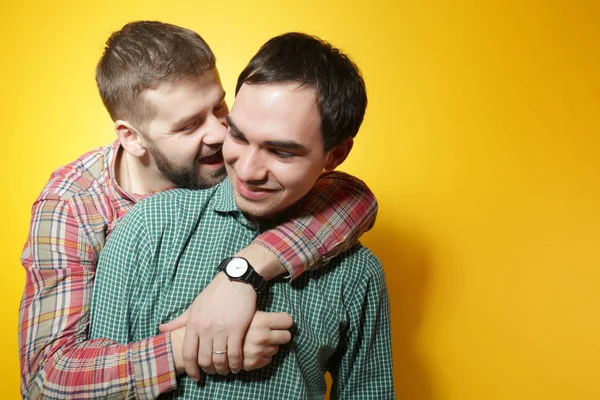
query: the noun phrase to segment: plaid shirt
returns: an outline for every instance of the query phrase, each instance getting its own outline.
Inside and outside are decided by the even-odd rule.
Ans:
[[[259,370],[226,376],[205,376],[200,384],[182,375],[179,388],[167,397],[186,399],[231,399],[242,400],[275,399],[298,400],[323,398],[326,392],[325,371],[332,372],[334,390],[331,398],[369,400],[384,400],[394,398],[389,311],[389,304],[383,271],[377,258],[366,248],[358,245],[331,262],[331,268],[307,273],[291,284],[278,279],[265,295],[259,297],[259,307],[268,311],[289,312],[296,323],[292,342],[280,349],[269,365]],[[109,239],[99,264],[91,308],[90,337],[106,337],[121,343],[140,341],[158,334],[158,325],[173,319],[186,309],[217,272],[216,266],[221,259],[239,250],[261,233],[236,208],[231,183],[227,179],[209,191],[175,190],[155,196],[140,203],[126,216]]]
[[[20,307],[19,343],[22,380],[21,391],[25,398],[49,398],[54,399],[103,397],[126,398],[151,398],[175,388],[176,383],[169,335],[160,335],[125,346],[105,339],[88,340],[89,310],[98,257],[107,237],[120,219],[142,197],[122,190],[115,181],[115,157],[121,149],[118,141],[111,145],[91,151],[70,164],[55,171],[33,206],[30,231],[21,259],[26,272],[26,284]],[[350,247],[374,222],[377,206],[374,196],[362,182],[345,174],[338,173],[331,175],[324,174],[297,214],[301,216],[258,237],[255,242],[271,250],[294,277],[322,265],[334,255]]]

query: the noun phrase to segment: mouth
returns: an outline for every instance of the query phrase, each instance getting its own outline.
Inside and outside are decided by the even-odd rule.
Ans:
[[[238,193],[243,197],[249,200],[260,200],[271,194],[275,190],[264,188],[258,188],[246,185],[245,183],[238,179],[237,180],[237,185]]]
[[[211,155],[202,157],[198,159],[198,161],[202,166],[206,166],[210,168],[219,168],[223,166],[223,158],[221,150],[219,150]]]

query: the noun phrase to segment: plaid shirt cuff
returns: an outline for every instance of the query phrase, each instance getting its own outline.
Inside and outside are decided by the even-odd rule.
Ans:
[[[320,258],[319,251],[312,239],[315,236],[308,231],[299,231],[292,222],[274,228],[263,233],[254,240],[254,243],[259,244],[275,255],[281,264],[285,267],[289,275],[285,278],[293,279],[299,276],[307,270],[313,269]]]
[[[132,362],[134,371],[137,394],[137,397],[141,399],[153,399],[164,393],[177,389],[177,385],[172,348],[169,334],[163,334],[150,339],[132,345]]]

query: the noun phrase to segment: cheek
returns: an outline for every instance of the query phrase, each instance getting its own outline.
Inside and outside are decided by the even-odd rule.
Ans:
[[[239,157],[239,146],[227,135],[226,135],[223,142],[222,151],[223,157],[225,162],[230,164],[236,161]]]
[[[178,165],[187,165],[195,161],[198,156],[198,145],[196,145],[196,141],[191,138],[185,140],[181,139],[173,141],[163,152],[163,153],[173,164]]]
[[[173,150],[185,158],[196,157],[200,148],[200,140],[197,138],[190,137],[182,140],[178,140],[174,145],[174,149]]]
[[[270,170],[275,178],[285,189],[291,193],[305,192],[307,187],[312,187],[314,180],[312,179],[315,174],[314,169],[309,164],[303,163],[278,163],[270,165]]]
[[[310,191],[322,172],[324,161],[319,158],[308,158],[300,165],[285,169],[287,170],[290,181],[290,183],[294,186],[289,189],[301,198]]]

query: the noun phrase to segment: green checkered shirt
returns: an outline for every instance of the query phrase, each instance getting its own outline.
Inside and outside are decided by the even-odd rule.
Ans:
[[[323,399],[326,391],[325,372],[329,371],[333,378],[332,399],[394,399],[388,292],[381,264],[367,248],[357,245],[333,260],[328,268],[307,272],[291,283],[281,280],[275,281],[268,291],[259,297],[258,308],[268,311],[284,311],[291,314],[295,322],[292,342],[281,348],[269,365],[258,370],[226,376],[204,376],[199,384],[184,376],[180,377],[178,390],[170,393],[169,397],[188,399]],[[226,180],[213,188],[201,191],[174,190],[153,196],[139,203],[126,215],[111,235],[101,255],[97,271],[91,310],[90,338],[107,338],[122,343],[135,342],[158,334],[158,325],[173,319],[187,309],[201,290],[213,279],[220,261],[241,249],[260,233],[236,207],[230,182]]]

